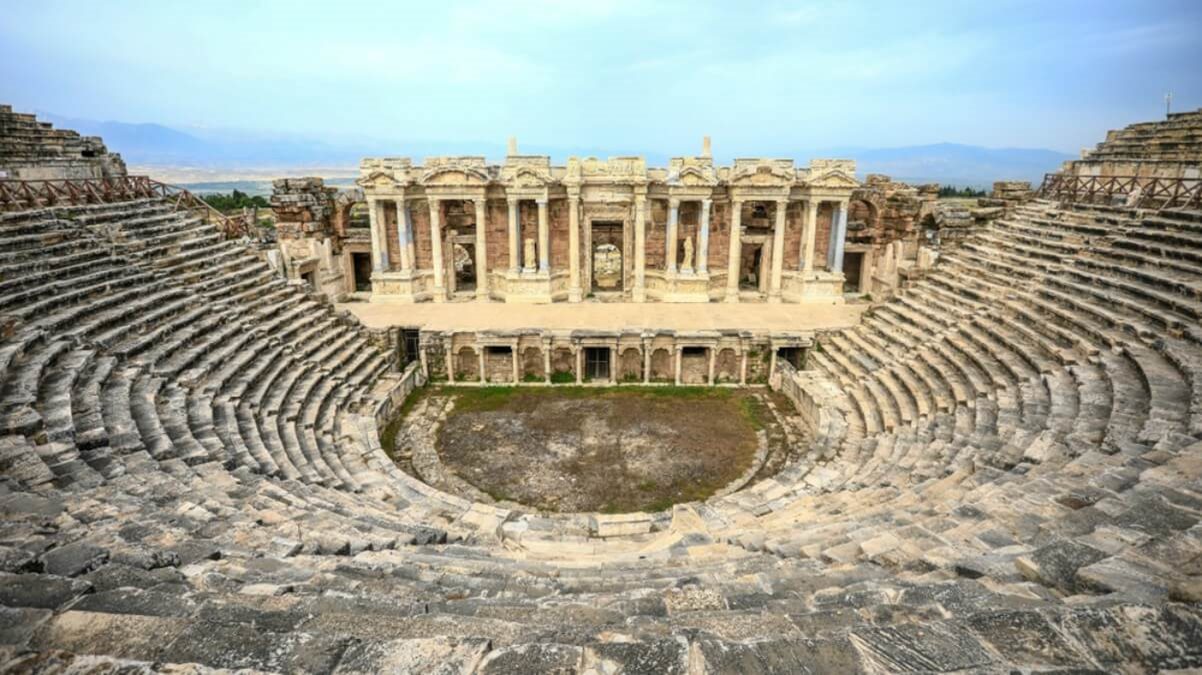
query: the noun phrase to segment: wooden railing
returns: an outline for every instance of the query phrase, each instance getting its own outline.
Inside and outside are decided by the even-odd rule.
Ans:
[[[1202,208],[1202,178],[1162,178],[1127,175],[1093,176],[1046,174],[1038,193],[1043,198],[1066,202],[1093,203],[1110,203],[1117,202],[1130,207],[1164,208],[1169,207]]]
[[[254,224],[243,214],[227,215],[220,212],[193,193],[184,188],[160,182],[145,176],[125,176],[95,179],[0,180],[0,211],[26,210],[57,206],[77,206],[120,202],[138,199],[161,199],[173,205],[175,209],[190,209],[202,211],[207,221],[214,223],[229,239],[247,236],[255,231]]]

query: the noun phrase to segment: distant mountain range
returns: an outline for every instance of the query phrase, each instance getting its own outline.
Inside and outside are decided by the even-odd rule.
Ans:
[[[425,141],[415,142],[329,142],[301,136],[222,130],[182,130],[152,123],[132,123],[75,119],[39,111],[39,118],[61,128],[73,129],[85,135],[101,136],[111,151],[120,152],[128,164],[152,167],[189,167],[226,171],[235,176],[240,170],[252,168],[343,167],[352,172],[362,157],[395,155],[419,158],[431,155],[465,155],[504,156],[503,144]],[[793,157],[802,165],[811,157],[837,157],[857,160],[857,174],[881,173],[906,182],[988,187],[993,180],[1016,179],[1038,183],[1045,173],[1057,170],[1062,162],[1075,158],[1071,155],[1046,149],[989,148],[963,144],[942,143],[892,148],[831,147],[777,154]],[[522,153],[551,155],[557,162],[570,155],[606,157],[633,154],[624,148],[614,151],[601,148],[561,148],[523,144]],[[663,165],[669,157],[660,153],[644,153],[649,163]]]

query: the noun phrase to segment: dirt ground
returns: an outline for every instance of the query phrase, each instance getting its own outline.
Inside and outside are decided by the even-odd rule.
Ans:
[[[599,511],[603,512],[658,511],[674,503],[704,499],[743,474],[753,463],[757,447],[756,431],[764,426],[768,414],[758,391],[683,387],[607,389],[566,387],[544,389],[496,388],[441,390],[455,397],[455,406],[438,431],[438,450],[443,464],[461,478],[499,501],[511,501],[548,511]]]

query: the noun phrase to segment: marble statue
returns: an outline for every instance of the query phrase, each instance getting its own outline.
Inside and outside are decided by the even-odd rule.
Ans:
[[[694,248],[692,236],[687,236],[684,240],[683,245],[684,251],[684,255],[681,267],[683,271],[691,272],[693,268]]]
[[[523,260],[525,269],[533,269],[537,266],[536,253],[536,244],[534,238],[526,238],[524,241],[524,245]]]

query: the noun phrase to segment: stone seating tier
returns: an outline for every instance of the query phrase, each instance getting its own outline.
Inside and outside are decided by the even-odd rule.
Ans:
[[[857,327],[821,336],[804,375],[830,385],[821,425],[790,437],[807,446],[773,477],[702,504],[679,505],[650,532],[606,538],[594,536],[589,516],[567,517],[499,510],[441,492],[405,474],[383,454],[374,412],[399,380],[387,357],[358,325],[286,281],[239,243],[225,241],[194,215],[153,199],[128,203],[0,214],[0,425],[0,505],[6,528],[0,544],[0,660],[5,670],[54,672],[64,668],[159,668],[171,664],[284,671],[346,672],[450,667],[469,672],[866,672],[1084,669],[1134,672],[1202,667],[1202,330],[1202,267],[1197,256],[1202,213],[1028,203],[973,234],[898,297],[872,308]]]

